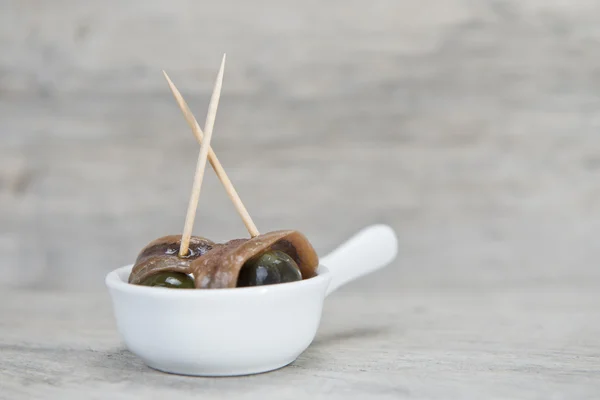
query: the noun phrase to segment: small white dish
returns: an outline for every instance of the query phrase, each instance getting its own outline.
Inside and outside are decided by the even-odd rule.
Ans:
[[[397,238],[392,229],[385,225],[374,225],[362,230],[321,260],[316,277],[296,282],[252,287],[224,289],[174,289],[134,285],[127,283],[132,265],[121,267],[109,273],[105,281],[110,293],[118,329],[128,349],[143,360],[151,368],[170,373],[199,376],[233,376],[260,373],[280,368],[293,362],[312,342],[319,326],[324,299],[340,286],[389,264],[397,255]]]

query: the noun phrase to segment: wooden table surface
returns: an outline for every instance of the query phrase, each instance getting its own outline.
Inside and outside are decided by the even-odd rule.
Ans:
[[[530,288],[505,290],[425,290],[379,291],[343,290],[327,299],[320,330],[314,342],[292,365],[276,371],[253,376],[229,378],[181,377],[151,370],[123,347],[116,331],[109,299],[105,293],[5,292],[0,295],[0,327],[3,332],[0,343],[0,399],[130,399],[149,398],[213,399],[222,398],[345,399],[356,394],[359,398],[406,399],[488,398],[493,399],[595,399],[600,391],[599,335],[600,305],[598,289]]]
[[[63,399],[215,398],[344,399],[352,395],[378,399],[597,399],[600,395],[600,77],[600,3],[592,1],[505,0],[501,1],[441,0],[314,1],[258,0],[254,2],[177,0],[38,1],[0,0],[0,400]],[[212,145],[261,231],[294,227],[306,234],[322,256],[360,228],[373,223],[389,223],[399,235],[400,254],[392,266],[347,286],[327,300],[321,327],[313,345],[291,366],[261,376],[215,379],[180,377],[152,371],[124,349],[117,334],[103,280],[108,271],[132,261],[141,247],[158,236],[181,231],[198,149],[159,71],[165,68],[202,121],[214,78],[223,51],[229,56]],[[204,183],[194,232],[221,241],[247,234],[214,175],[210,172]]]

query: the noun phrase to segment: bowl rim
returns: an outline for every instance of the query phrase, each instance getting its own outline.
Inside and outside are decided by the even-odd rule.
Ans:
[[[169,288],[144,286],[131,284],[121,279],[120,274],[125,272],[129,273],[133,267],[133,264],[129,264],[110,271],[105,278],[105,284],[109,289],[144,296],[178,297],[187,298],[210,297],[224,296],[229,297],[239,295],[260,295],[268,293],[277,293],[284,292],[322,285],[328,286],[332,278],[329,270],[321,264],[319,265],[316,276],[308,279],[304,279],[300,281],[268,285],[251,287],[246,287],[226,288],[174,290]]]

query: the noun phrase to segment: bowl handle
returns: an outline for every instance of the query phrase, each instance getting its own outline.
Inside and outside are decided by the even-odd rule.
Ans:
[[[398,248],[398,243],[396,235],[392,228],[386,225],[372,225],[361,230],[326,256],[321,259],[321,263],[328,268],[332,276],[332,280],[327,290],[328,295],[343,285],[360,277],[384,267],[394,260],[397,254]]]

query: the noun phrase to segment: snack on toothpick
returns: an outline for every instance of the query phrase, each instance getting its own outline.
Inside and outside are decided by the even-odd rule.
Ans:
[[[212,241],[199,237],[192,237],[191,233],[193,225],[206,163],[222,85],[225,59],[224,55],[217,77],[213,91],[207,115],[207,133],[204,143],[200,150],[194,178],[194,182],[185,221],[184,232],[181,236],[173,235],[162,237],[148,244],[139,254],[129,277],[129,283],[156,286],[187,288],[193,287],[193,281],[189,274],[189,266],[192,260],[202,255],[214,245]]]
[[[151,242],[140,251],[129,277],[129,283],[141,285],[170,287],[181,288],[195,288],[194,281],[191,275],[192,274],[191,263],[196,259],[202,256],[214,247],[215,243],[208,239],[196,236],[191,236],[187,257],[179,257],[178,255],[181,244],[181,235],[169,235],[157,239]]]
[[[171,288],[188,288],[205,289],[228,288],[266,285],[297,281],[314,277],[320,260],[307,238],[296,230],[282,230],[260,234],[211,147],[210,142],[223,78],[224,56],[215,85],[207,116],[204,135],[183,97],[164,71],[163,72],[171,90],[185,118],[201,145],[199,157],[183,235],[171,235],[154,240],[143,249],[138,256],[129,278],[129,283],[148,286],[159,286]],[[192,228],[205,166],[208,158],[251,235],[251,239],[234,239],[222,244],[215,243],[205,238],[191,235]]]
[[[298,231],[287,230],[269,232],[250,239],[235,239],[221,245],[217,245],[203,256],[191,261],[190,268],[195,279],[195,288],[229,288],[290,282],[315,277],[318,264],[318,256],[307,238]]]

